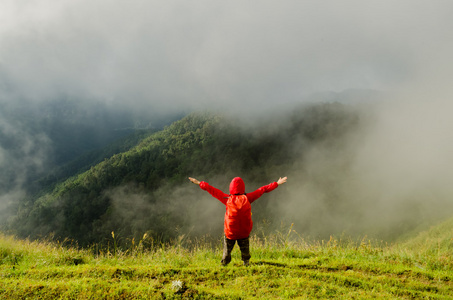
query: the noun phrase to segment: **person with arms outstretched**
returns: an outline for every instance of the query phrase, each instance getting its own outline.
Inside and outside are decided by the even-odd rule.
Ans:
[[[271,192],[279,186],[287,181],[287,177],[280,177],[278,181],[261,187],[250,193],[245,193],[245,186],[244,182],[240,177],[236,177],[231,181],[229,189],[230,194],[226,194],[220,190],[210,185],[204,181],[200,181],[194,178],[189,177],[190,181],[200,186],[200,188],[206,191],[216,198],[226,206],[224,225],[224,242],[223,255],[221,263],[225,266],[231,261],[231,253],[236,242],[238,243],[241,253],[244,265],[248,266],[251,255],[249,249],[249,238],[253,225],[251,214],[251,204],[265,193]]]

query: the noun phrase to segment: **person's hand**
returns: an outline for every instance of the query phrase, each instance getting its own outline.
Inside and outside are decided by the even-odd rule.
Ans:
[[[197,180],[197,179],[189,177],[188,179],[195,184],[199,185],[200,183],[201,182]]]
[[[280,185],[287,182],[287,177],[282,178],[281,176],[277,182],[278,185]]]

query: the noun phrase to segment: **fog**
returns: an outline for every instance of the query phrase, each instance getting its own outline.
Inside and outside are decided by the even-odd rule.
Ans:
[[[291,169],[287,173],[290,179],[283,196],[284,201],[280,202],[281,197],[276,196],[278,214],[282,215],[288,224],[294,222],[297,230],[311,235],[327,237],[331,234],[355,234],[393,238],[407,230],[421,229],[452,216],[453,206],[451,199],[453,192],[451,183],[453,179],[452,152],[453,141],[448,113],[444,111],[445,107],[437,101],[437,109],[430,105],[397,105],[393,103],[391,111],[385,104],[366,106],[374,109],[373,119],[367,119],[364,126],[357,132],[331,144],[316,145]],[[412,99],[416,102],[417,98],[414,94]]]
[[[254,111],[258,108],[303,100],[318,92],[364,89],[392,91],[412,88],[412,84],[436,80],[432,76],[450,69],[449,53],[452,47],[449,36],[452,6],[448,1],[436,1],[429,4],[422,1],[379,1],[311,2],[287,1],[277,4],[273,1],[241,2],[200,1],[195,4],[182,1],[120,1],[113,5],[108,1],[60,1],[56,4],[47,0],[20,2],[6,0],[1,3],[0,56],[0,84],[2,96],[12,100],[16,97],[37,100],[47,100],[64,96],[93,99],[149,108],[162,113],[184,108],[206,108]]]
[[[320,91],[341,91],[349,89],[393,89],[413,79],[422,68],[440,55],[448,58],[448,52],[441,49],[449,43],[446,38],[451,27],[451,4],[445,0],[428,4],[422,1],[404,1],[397,3],[386,1],[307,2],[291,1],[276,4],[272,1],[248,2],[232,1],[226,2],[200,1],[195,4],[182,1],[119,1],[114,5],[109,1],[61,1],[57,4],[44,0],[31,2],[2,1],[0,41],[0,79],[3,93],[38,100],[68,95],[80,98],[89,97],[117,103],[126,101],[130,105],[149,105],[163,112],[180,107],[240,108],[250,110],[270,103],[296,101]]]
[[[160,116],[203,109],[246,114],[251,120],[264,119],[271,110],[323,98],[313,96],[357,90],[378,91],[382,97],[364,106],[361,131],[335,147],[316,146],[287,173],[289,180],[282,193],[287,198],[275,210],[291,221],[295,207],[297,215],[301,228],[315,234],[339,227],[353,231],[356,223],[374,229],[385,223],[389,230],[411,216],[448,214],[451,209],[452,152],[453,142],[451,107],[453,60],[453,41],[450,37],[453,26],[453,4],[449,1],[281,1],[199,1],[192,3],[181,1],[85,1],[57,1],[42,0],[30,2],[6,0],[0,4],[0,104],[10,107],[21,101],[39,103],[65,98],[74,100],[97,101],[122,110],[148,111]],[[9,174],[1,176],[2,186],[10,184],[6,195],[0,198],[2,207],[21,195],[21,178],[32,170],[36,172],[49,158],[49,138],[23,129],[20,122],[0,113],[1,133],[17,139],[16,152],[0,144],[0,167]],[[354,209],[355,220],[342,218],[342,210],[330,211],[325,200],[330,198],[346,199],[344,211]],[[317,182],[320,177],[332,186],[333,191],[323,190]],[[323,222],[309,222],[314,215]],[[343,171],[345,160],[349,169]]]

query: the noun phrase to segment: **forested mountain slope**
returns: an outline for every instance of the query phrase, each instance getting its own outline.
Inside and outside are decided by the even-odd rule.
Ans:
[[[159,116],[145,110],[138,112],[129,107],[116,107],[91,99],[74,99],[65,97],[41,102],[22,99],[14,101],[8,101],[0,96],[0,154],[1,158],[0,189],[0,197],[9,198],[18,191],[22,193],[32,194],[40,190],[43,185],[48,185],[68,177],[94,162],[99,162],[99,157],[108,157],[115,153],[124,151],[130,144],[132,134],[142,134],[147,131],[153,131],[160,130],[174,120],[180,119],[182,114]],[[0,200],[0,223],[2,220],[1,214],[7,214],[9,210],[4,210],[5,202]],[[121,139],[123,144],[112,148],[112,143]]]
[[[278,115],[271,119],[257,121],[253,130],[234,119],[208,113],[192,114],[153,134],[128,151],[114,155],[81,174],[75,176],[56,186],[53,191],[22,203],[17,215],[8,227],[18,235],[35,237],[52,235],[57,239],[74,239],[81,245],[100,243],[111,236],[112,231],[122,238],[124,243],[147,233],[157,239],[166,240],[187,233],[197,234],[220,233],[224,209],[220,206],[206,206],[195,187],[189,184],[186,178],[192,176],[225,185],[233,176],[241,175],[251,186],[264,184],[277,179],[285,169],[293,164],[293,158],[303,156],[305,150],[314,144],[335,141],[356,128],[359,120],[355,112],[347,106],[337,103],[303,106],[284,117],[284,123]],[[217,225],[207,228],[201,219],[215,215]],[[272,220],[272,215],[264,206],[256,209],[264,211],[262,215]]]

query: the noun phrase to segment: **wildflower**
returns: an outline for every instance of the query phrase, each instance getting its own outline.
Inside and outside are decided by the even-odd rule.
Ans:
[[[176,290],[175,291],[175,293],[180,293],[184,292],[185,288],[185,283],[180,280],[174,280],[176,281],[172,281],[172,289]]]

